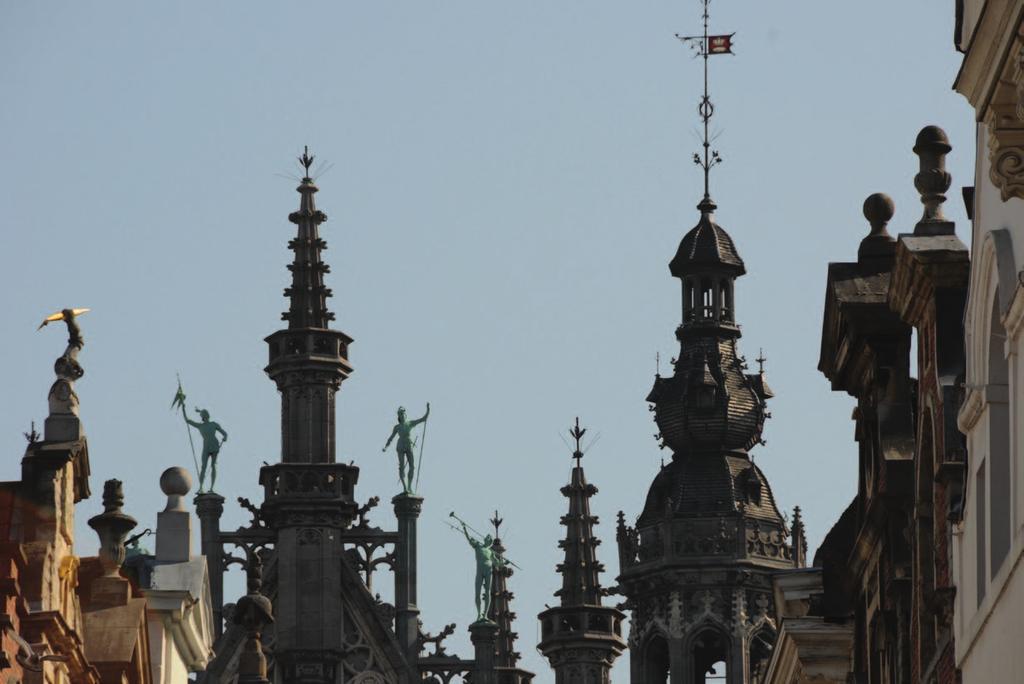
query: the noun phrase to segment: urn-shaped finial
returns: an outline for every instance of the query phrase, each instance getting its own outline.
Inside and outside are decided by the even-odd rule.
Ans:
[[[103,499],[104,512],[89,519],[88,523],[96,532],[100,540],[99,560],[106,576],[116,576],[126,557],[125,540],[128,534],[137,524],[136,520],[121,511],[124,501],[122,483],[115,478],[104,482]]]
[[[943,215],[942,206],[946,199],[945,193],[951,185],[951,175],[946,171],[945,157],[952,149],[946,134],[940,127],[931,125],[923,128],[917,136],[913,150],[919,157],[919,171],[914,178],[915,187],[921,195],[921,201],[924,206],[923,214],[914,231],[915,235],[937,235],[954,233],[954,224]]]

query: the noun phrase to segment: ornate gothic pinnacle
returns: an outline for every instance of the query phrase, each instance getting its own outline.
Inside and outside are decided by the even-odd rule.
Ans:
[[[565,538],[559,541],[559,547],[564,550],[564,561],[557,566],[563,578],[562,588],[554,594],[559,597],[562,606],[601,605],[602,588],[600,584],[599,573],[604,569],[597,559],[596,548],[600,542],[595,536],[593,527],[599,519],[591,514],[589,500],[599,490],[587,482],[582,465],[578,463],[572,470],[570,483],[560,489],[569,502],[568,513],[560,519],[566,530]],[[582,436],[578,423],[574,429]]]
[[[262,562],[258,550],[247,554],[247,587],[248,593],[237,602],[233,615],[233,622],[246,629],[246,640],[239,659],[238,674],[238,684],[268,684],[266,658],[263,652],[261,637],[262,630],[273,621],[271,601],[260,593],[262,582]]]
[[[299,161],[307,170],[297,189],[301,196],[299,209],[289,215],[289,221],[298,226],[296,237],[289,242],[289,248],[294,251],[294,261],[287,266],[292,275],[291,287],[285,289],[285,296],[290,298],[290,309],[282,315],[282,319],[287,320],[290,329],[313,328],[327,328],[334,315],[328,310],[326,300],[333,294],[324,285],[324,275],[330,271],[329,266],[322,261],[321,253],[327,246],[325,241],[319,237],[318,226],[327,220],[326,214],[316,208],[314,196],[318,189],[308,172],[314,158],[308,154],[308,148]]]
[[[807,544],[805,528],[800,507],[795,505],[793,512],[793,518],[791,526],[791,540],[794,565],[799,568],[806,567]]]
[[[488,618],[498,625],[496,644],[495,665],[499,667],[514,668],[521,656],[515,649],[515,644],[518,634],[513,631],[513,623],[517,614],[511,610],[511,604],[514,594],[508,587],[508,580],[513,574],[513,569],[507,562],[493,565],[491,600]],[[495,510],[495,515],[491,520],[494,530],[494,538],[492,548],[503,559],[506,550],[499,535],[502,521]]]

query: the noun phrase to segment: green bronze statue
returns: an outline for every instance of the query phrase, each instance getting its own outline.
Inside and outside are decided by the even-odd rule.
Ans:
[[[202,494],[208,465],[211,471],[211,479],[209,487],[206,491],[213,492],[216,478],[216,464],[221,446],[228,438],[226,431],[216,422],[210,420],[210,415],[207,410],[196,407],[195,411],[199,414],[200,420],[196,421],[190,420],[187,416],[185,408],[185,401],[186,397],[179,378],[177,391],[172,402],[172,408],[179,407],[189,435],[189,439],[195,459],[195,451],[191,433],[188,428],[195,428],[202,438],[202,456],[197,493]],[[222,439],[216,438],[219,433]]]
[[[474,587],[474,597],[477,614],[477,621],[487,621],[491,598],[493,571],[495,567],[501,568],[505,561],[493,548],[493,537],[488,533],[481,539],[471,534],[465,522],[452,512],[449,515],[460,523],[462,533],[474,551],[476,568]]]
[[[185,417],[185,422],[199,432],[203,440],[201,465],[198,492],[202,492],[208,464],[211,470],[211,479],[208,491],[212,492],[215,484],[217,456],[223,443],[227,441],[228,435],[218,423],[210,420],[210,415],[207,410],[196,407],[195,411],[200,415],[200,421],[196,422]],[[218,433],[222,436],[221,440],[216,439]]]
[[[408,421],[406,417],[406,411],[404,407],[399,407],[397,411],[397,422],[381,452],[385,452],[393,440],[398,437],[396,448],[399,462],[399,477],[405,493],[409,494],[414,493],[414,483],[418,485],[418,478],[416,472],[414,449],[416,441],[411,434],[414,427],[428,420],[430,412],[430,405],[428,401],[425,414],[419,419]],[[421,461],[422,459],[422,443],[421,445]],[[408,470],[408,477],[405,476]]]

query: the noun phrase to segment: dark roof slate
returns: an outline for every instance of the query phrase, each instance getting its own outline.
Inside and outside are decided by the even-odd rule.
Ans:
[[[714,221],[710,213],[702,213],[699,223],[683,237],[675,256],[670,263],[670,270],[673,276],[681,277],[693,271],[695,267],[706,267],[725,266],[738,275],[745,273],[745,265],[728,233]]]
[[[756,465],[744,456],[718,455],[704,456],[678,457],[660,471],[650,489],[643,513],[638,523],[641,527],[654,523],[670,512],[674,516],[711,515],[732,514],[742,510],[747,516],[781,523],[781,516],[776,506],[773,494],[767,479]],[[760,481],[759,497],[751,499],[743,487],[751,476]]]

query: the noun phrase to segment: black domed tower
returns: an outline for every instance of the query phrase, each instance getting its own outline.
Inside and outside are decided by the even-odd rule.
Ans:
[[[788,532],[766,479],[749,455],[760,442],[770,391],[762,369],[750,373],[736,346],[741,335],[736,315],[735,281],[745,273],[745,265],[728,233],[714,219],[715,206],[707,189],[707,172],[720,158],[708,150],[706,137],[704,158],[695,159],[705,170],[705,192],[697,224],[684,236],[668,268],[682,283],[681,324],[675,332],[681,347],[670,378],[658,375],[648,397],[664,448],[671,450],[672,458],[655,476],[642,512],[632,528],[620,512],[617,536],[620,560],[619,585],[631,617],[629,640],[632,684],[692,684],[712,680],[736,684],[760,681],[775,639],[771,577],[778,570],[795,567]],[[706,25],[700,48],[705,57],[714,53],[716,37],[707,35]],[[701,112],[706,126],[712,109],[705,91]]]
[[[682,323],[675,332],[681,348],[671,377],[657,377],[649,397],[664,447],[672,451],[672,458],[655,477],[635,527],[627,527],[621,514],[618,531],[621,591],[626,597],[631,618],[630,641],[632,684],[703,683],[713,670],[729,684],[755,682],[767,661],[775,635],[771,577],[776,570],[795,567],[787,531],[763,472],[751,460],[749,450],[760,443],[770,391],[762,369],[750,374],[736,346],[741,332],[735,320],[734,282],[745,270],[731,237],[713,220],[714,203],[707,197],[700,203],[700,221],[683,239],[669,269],[683,281]]]

